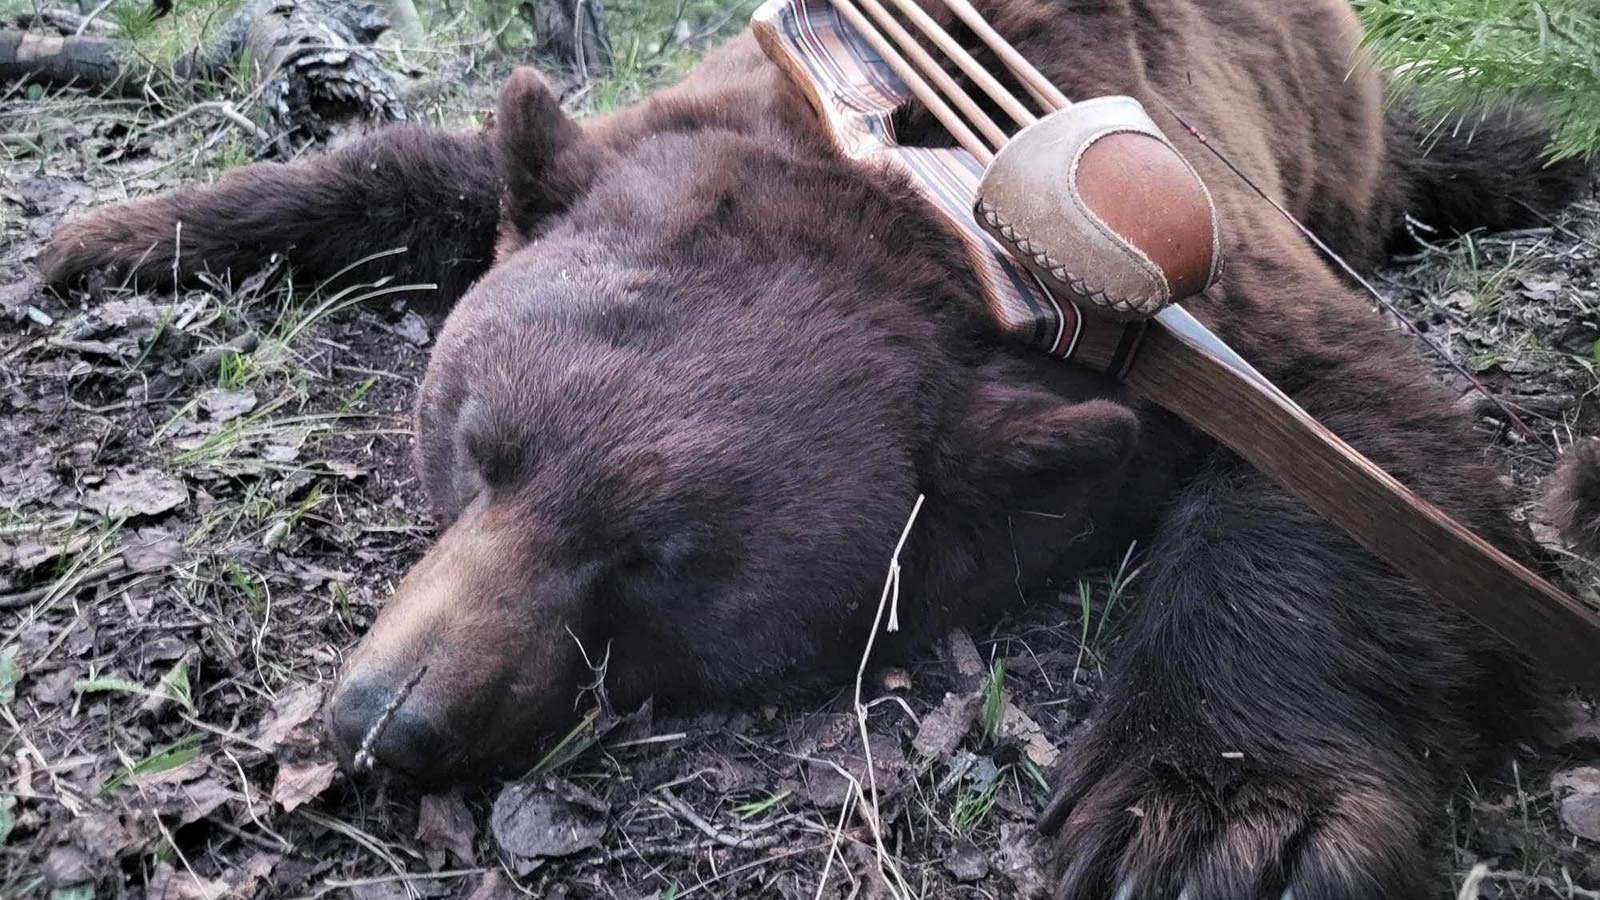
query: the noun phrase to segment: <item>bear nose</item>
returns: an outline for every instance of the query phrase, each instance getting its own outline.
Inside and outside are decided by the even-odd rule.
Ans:
[[[379,678],[361,678],[343,684],[332,699],[328,717],[329,728],[338,746],[341,760],[347,768],[355,768],[359,761],[363,767],[369,763],[356,757],[364,750],[371,755],[370,764],[383,766],[424,782],[439,776],[439,767],[446,763],[444,730],[415,696],[402,696],[404,682]]]

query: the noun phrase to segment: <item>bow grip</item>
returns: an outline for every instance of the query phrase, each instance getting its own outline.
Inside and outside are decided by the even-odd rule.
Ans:
[[[1214,203],[1198,173],[1170,143],[1136,99],[1114,96],[1085,101],[1051,114],[1018,133],[997,153],[978,187],[975,214],[979,225],[1012,252],[1053,294],[1070,298],[1116,320],[1149,318],[1169,304],[1201,292],[1215,281],[1222,268],[1221,246]]]

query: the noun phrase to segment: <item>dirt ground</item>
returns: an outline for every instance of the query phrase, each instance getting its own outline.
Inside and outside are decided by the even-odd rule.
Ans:
[[[805,703],[673,718],[646,710],[588,719],[521,781],[420,798],[402,786],[340,774],[322,743],[315,714],[341,660],[431,533],[408,462],[408,409],[438,325],[406,309],[404,286],[379,285],[332,295],[280,273],[169,295],[102,285],[93,293],[59,298],[40,287],[33,260],[62,218],[87,207],[215,175],[260,150],[226,119],[199,114],[172,121],[193,99],[112,100],[0,86],[0,590],[0,898],[431,897],[973,897],[1033,896],[1042,886],[1031,831],[1052,767],[1071,767],[1073,734],[1094,707],[1104,658],[1115,653],[1117,611],[1137,597],[1137,561],[1033,599],[1025,613],[985,634],[956,634],[903,668],[870,669],[861,686],[870,709],[870,780],[849,685]],[[1592,195],[1566,214],[1528,232],[1433,242],[1377,279],[1408,317],[1520,413],[1539,439],[1520,437],[1475,393],[1483,445],[1527,497],[1534,496],[1559,447],[1594,431],[1600,332],[1600,203]],[[1525,748],[1497,770],[1463,782],[1451,805],[1440,896],[1600,899],[1600,718],[1588,700],[1565,696],[1572,717],[1554,748]],[[427,114],[469,124],[486,111],[500,63],[451,69],[458,85]],[[1574,590],[1600,600],[1600,569],[1560,549]],[[1555,543],[1533,514],[1535,535]]]

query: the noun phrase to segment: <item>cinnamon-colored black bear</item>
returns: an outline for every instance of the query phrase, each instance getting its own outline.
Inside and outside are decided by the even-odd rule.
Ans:
[[[905,551],[900,617],[912,639],[999,614],[1016,596],[1016,582],[1094,563],[1140,539],[1146,570],[1105,706],[1071,756],[1043,827],[1057,836],[1061,898],[1399,898],[1431,895],[1443,800],[1460,767],[1533,706],[1517,663],[1486,638],[1226,452],[1122,394],[1114,383],[1001,340],[979,314],[962,254],[905,182],[833,153],[801,96],[745,35],[708,58],[684,84],[588,125],[572,122],[531,70],[513,75],[486,135],[394,128],[323,159],[246,168],[217,182],[97,212],[63,228],[44,263],[57,284],[104,267],[153,282],[205,269],[247,270],[279,251],[310,276],[325,277],[378,250],[407,247],[358,271],[438,284],[437,306],[450,309],[417,404],[418,470],[445,530],[351,658],[330,712],[334,732],[353,751],[410,679],[425,671],[370,747],[379,762],[428,780],[512,764],[569,716],[592,659],[610,651],[605,683],[612,699],[764,696],[782,685],[834,679],[857,658],[892,546],[918,493],[928,501]],[[1403,212],[1444,228],[1510,224],[1525,201],[1550,205],[1581,178],[1574,167],[1542,168],[1540,131],[1508,113],[1438,130],[1430,156],[1399,116],[1386,124],[1379,78],[1359,61],[1357,23],[1343,0],[990,0],[978,6],[1070,96],[1137,95],[1204,173],[1221,209],[1229,264],[1223,281],[1190,308],[1338,434],[1505,548],[1518,550],[1503,492],[1457,407],[1415,356],[1287,223],[1183,133],[1167,105],[1209,135],[1267,191],[1351,258],[1375,261]],[[902,136],[938,142],[938,128],[912,111]]]

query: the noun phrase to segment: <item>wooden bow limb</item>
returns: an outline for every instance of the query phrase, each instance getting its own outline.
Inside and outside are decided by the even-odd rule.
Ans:
[[[924,189],[931,206],[968,249],[987,307],[1003,330],[1058,356],[1116,376],[1138,397],[1166,409],[1233,451],[1382,560],[1570,681],[1600,689],[1600,613],[1554,587],[1399,482],[1323,426],[1178,305],[1168,306],[1148,321],[1127,323],[1082,313],[1070,298],[1041,296],[1036,284],[970,216],[979,176],[1005,142],[995,142],[993,120],[969,111],[980,108],[877,0],[770,0],[756,16],[755,34],[769,54],[796,82],[821,114],[825,129],[846,155],[899,167]],[[941,1],[996,54],[1046,115],[1071,107],[1072,103],[983,20],[967,0]],[[965,150],[901,147],[893,141],[892,114],[911,96],[922,102]],[[890,0],[914,27],[964,73],[977,64],[931,18],[911,11],[917,0]],[[994,79],[973,76],[974,82],[1020,127],[1033,116]],[[830,5],[853,31],[826,15]]]
[[[1326,428],[1178,305],[1158,314],[1123,382],[1138,396],[1170,411],[1230,449],[1378,557],[1561,676],[1588,687],[1600,687],[1600,614],[1534,573],[1411,490]]]

